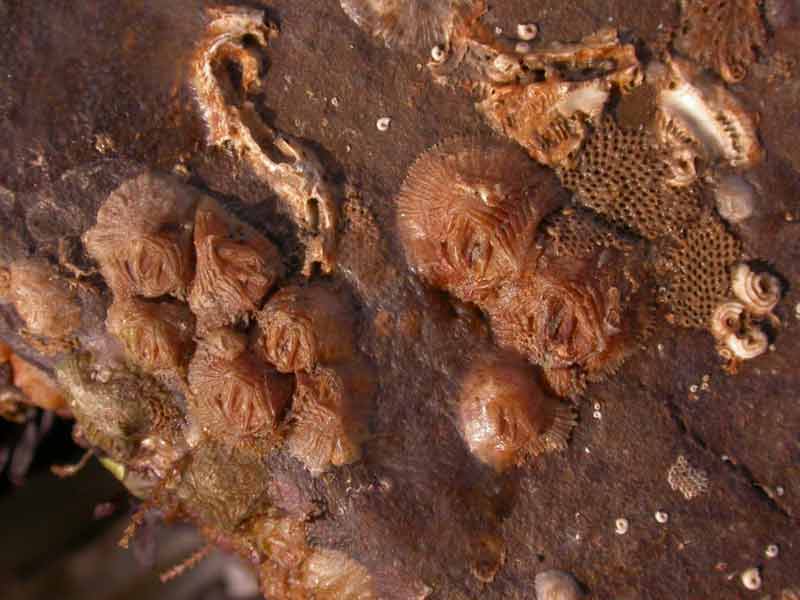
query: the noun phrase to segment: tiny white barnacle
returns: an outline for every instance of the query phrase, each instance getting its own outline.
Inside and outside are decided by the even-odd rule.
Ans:
[[[758,568],[754,567],[746,569],[742,572],[740,578],[743,586],[749,590],[757,590],[761,588],[762,582],[759,570]]]
[[[779,555],[779,549],[778,545],[774,544],[769,544],[765,549],[765,556],[770,559],[775,558]]]
[[[593,413],[593,418],[599,420],[603,419],[602,418],[602,414],[599,410],[595,410]]]
[[[381,117],[376,121],[376,126],[379,131],[384,132],[388,130],[390,126],[391,122],[391,117]]]
[[[443,45],[437,44],[431,48],[431,52],[430,52],[432,60],[437,63],[441,62],[445,59],[446,55],[445,49]]]
[[[669,519],[669,515],[665,511],[659,510],[655,512],[654,517],[657,522],[661,524],[663,524],[667,523]]]
[[[622,535],[626,534],[629,528],[629,523],[627,519],[623,518],[618,518],[615,522],[615,531],[618,535]]]
[[[521,40],[528,41],[533,40],[538,34],[538,26],[534,23],[521,24],[523,23],[517,25],[517,35]]]

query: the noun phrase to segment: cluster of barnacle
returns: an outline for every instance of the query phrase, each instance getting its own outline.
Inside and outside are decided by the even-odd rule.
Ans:
[[[778,280],[767,273],[752,274],[743,263],[740,244],[720,218],[720,212],[738,219],[752,211],[751,193],[730,171],[750,168],[763,158],[753,118],[727,89],[689,62],[666,54],[643,70],[633,45],[621,42],[615,30],[602,30],[573,44],[555,43],[536,49],[531,43],[537,28],[520,25],[517,39],[504,38],[481,23],[485,1],[442,3],[450,11],[427,14],[433,30],[442,32],[431,50],[430,71],[437,82],[477,95],[476,108],[496,133],[515,142],[535,161],[555,170],[562,184],[574,194],[574,201],[591,211],[565,209],[539,224],[559,206],[557,186],[546,171],[515,150],[496,142],[453,139],[427,151],[412,165],[397,201],[398,230],[409,264],[426,282],[478,307],[487,315],[497,345],[543,368],[544,384],[559,395],[576,396],[587,380],[598,379],[613,371],[650,330],[652,288],[659,284],[658,300],[670,306],[669,321],[683,326],[709,329],[719,342],[721,354],[735,363],[758,355],[766,348],[766,337],[755,322],[767,315],[781,294]],[[533,390],[507,392],[464,383],[461,426],[472,450],[499,469],[544,446],[526,423],[533,406],[512,403],[511,396],[537,397]],[[387,42],[402,38],[409,16],[425,2],[407,2],[401,10],[391,2],[347,0],[342,5],[356,23]],[[653,99],[652,123],[634,130],[619,125],[606,109],[613,95],[625,96],[643,85]],[[730,30],[709,42],[716,48],[698,56],[719,68],[726,79],[733,82],[742,71],[731,48],[736,40],[761,40],[752,26],[733,37]],[[730,24],[744,20],[754,26],[752,2],[732,2],[713,7]],[[487,359],[474,368],[488,382],[500,363]],[[707,194],[717,187],[719,214],[707,205]],[[703,37],[686,25],[684,35],[691,45]],[[655,269],[643,262],[649,248],[656,252]],[[701,1],[685,5],[689,21],[692,17]],[[516,435],[533,440],[521,451]],[[737,282],[749,276],[746,295]],[[770,306],[759,313],[752,303]]]
[[[367,409],[374,390],[373,374],[355,348],[352,308],[338,291],[321,282],[302,281],[276,289],[286,278],[282,257],[274,244],[255,229],[236,219],[214,200],[166,176],[145,173],[127,181],[111,193],[98,212],[96,223],[82,238],[114,298],[106,313],[107,352],[72,351],[55,368],[77,426],[73,435],[97,453],[134,494],[159,507],[196,521],[212,542],[225,541],[249,557],[257,556],[260,569],[281,559],[258,547],[258,529],[285,517],[266,500],[270,477],[264,463],[273,449],[284,446],[314,475],[357,460],[366,430]],[[303,561],[284,567],[284,578],[298,578],[300,588],[325,598],[325,585],[346,585],[362,576],[361,567],[343,555],[337,558],[308,547],[302,537]],[[343,573],[326,572],[328,561],[347,567]],[[315,568],[327,582],[314,587]],[[9,287],[19,289],[14,270]],[[357,589],[369,590],[367,580]]]

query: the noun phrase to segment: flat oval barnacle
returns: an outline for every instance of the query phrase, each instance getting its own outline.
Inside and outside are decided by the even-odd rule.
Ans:
[[[578,600],[585,597],[579,585],[571,574],[562,571],[554,570],[549,570],[536,575],[535,580],[536,600]]]
[[[277,441],[276,430],[292,392],[292,382],[290,378],[277,372],[273,367],[262,362],[249,352],[243,335],[228,329],[221,329],[210,333],[208,337],[200,342],[189,366],[188,377],[190,391],[189,406],[190,415],[213,437],[234,446],[254,446],[257,450],[271,447]]]
[[[500,471],[522,462],[528,456],[535,456],[543,452],[564,449],[571,430],[575,424],[575,415],[572,409],[547,393],[539,383],[536,370],[512,357],[486,357],[466,373],[459,395],[459,420],[464,438],[471,452],[481,461]]]
[[[42,259],[22,259],[12,262],[7,268],[0,268],[0,296],[13,304],[17,312],[24,322],[28,332],[34,335],[58,339],[64,339],[77,331],[81,324],[81,307],[76,294],[67,280],[63,278],[51,264]]]
[[[233,324],[259,309],[262,300],[284,271],[278,249],[266,238],[250,227],[237,221],[222,210],[215,202],[209,200],[203,202],[197,209],[195,222],[194,241],[197,256],[196,273],[188,298],[189,306],[197,318],[199,331],[210,331],[219,327]]]
[[[518,148],[493,142],[484,145],[474,140],[455,139],[434,147],[419,157],[411,167],[397,199],[397,221],[400,237],[409,265],[431,285],[449,292],[462,301],[484,304],[492,298],[501,283],[520,272],[532,254],[536,229],[542,217],[560,202],[560,188],[551,173],[535,164]]]
[[[747,264],[741,263],[734,266],[731,273],[731,287],[734,294],[744,305],[749,313],[756,316],[765,316],[774,309],[781,297],[781,284],[777,277],[767,272],[754,272]]]
[[[375,389],[374,376],[370,368],[359,360],[343,365],[318,367],[309,373],[298,373],[291,415],[292,425],[286,441],[290,453],[301,461],[313,475],[318,475],[334,466],[349,464],[361,458],[361,444],[367,432],[366,423],[366,412]]]
[[[172,302],[151,302],[130,298],[121,298],[114,301],[108,310],[106,324],[107,330],[122,343],[127,357],[133,364],[150,373],[167,370],[181,372],[185,369],[188,355],[192,348],[192,339],[194,331],[194,320],[192,314],[185,305]]]
[[[192,276],[192,225],[196,194],[192,189],[169,177],[147,172],[124,183],[111,193],[98,212],[96,225],[84,234],[83,240],[88,252],[97,262],[108,285],[117,296],[137,295],[152,298],[168,294],[183,298]]]
[[[721,217],[729,223],[739,223],[749,218],[754,213],[755,193],[752,186],[742,177],[731,175],[721,180],[715,190],[715,198],[717,210]]]
[[[261,334],[257,345],[269,362],[282,372],[309,371],[321,363],[333,363],[347,360],[355,352],[354,329],[355,325],[351,307],[336,293],[319,285],[293,286],[283,288],[274,295],[257,315],[258,322]]]

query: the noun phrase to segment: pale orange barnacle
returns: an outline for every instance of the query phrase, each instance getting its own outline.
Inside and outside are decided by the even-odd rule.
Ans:
[[[282,273],[283,269],[278,250],[270,241],[250,227],[236,220],[213,201],[207,200],[198,207],[195,220],[194,242],[196,251],[196,274],[188,298],[189,305],[198,319],[198,328],[202,331],[208,331],[222,326],[234,324],[259,309],[264,297]]]
[[[151,373],[166,370],[182,371],[185,367],[192,347],[192,338],[194,331],[194,318],[186,306],[172,302],[150,302],[138,300],[134,298],[116,299],[108,309],[106,324],[108,331],[122,342],[128,359],[134,364],[144,370]]]
[[[81,308],[76,292],[50,263],[43,259],[23,259],[12,262],[7,268],[0,270],[0,296],[12,304],[23,321],[28,332],[34,335],[50,338],[62,339],[74,334],[81,324]]]
[[[243,336],[232,330],[213,331],[212,342],[201,341],[189,366],[188,378],[191,395],[190,400],[190,412],[202,428],[214,437],[232,445],[254,445],[259,448],[261,442],[270,447],[274,442],[276,430],[292,392],[292,383],[290,378],[277,372],[270,366],[257,359],[253,354],[245,351]],[[236,347],[242,350],[234,356]]]
[[[291,416],[293,422],[287,440],[289,452],[301,461],[312,474],[317,475],[334,466],[348,465],[361,457],[361,443],[366,433],[366,411],[375,389],[373,371],[361,361],[354,361],[345,365],[321,366],[308,373],[298,373]]]
[[[293,286],[284,288],[277,292],[257,315],[258,322],[261,333],[258,346],[268,360],[281,372],[309,371],[320,363],[332,363],[347,360],[355,352],[353,309],[339,294],[319,285],[310,285],[305,287]]]
[[[782,287],[777,277],[767,272],[754,272],[747,264],[739,263],[733,267],[731,274],[731,288],[735,295],[745,306],[748,312],[755,316],[765,316],[774,309],[781,297]]]
[[[551,173],[535,164],[518,148],[495,142],[482,143],[475,140],[455,139],[434,147],[419,157],[411,167],[397,199],[397,223],[400,237],[409,265],[428,282],[462,300],[482,304],[492,299],[501,283],[522,271],[533,253],[536,229],[542,217],[558,204],[561,190]]]
[[[459,395],[459,421],[462,434],[471,452],[481,461],[500,471],[523,462],[526,457],[565,448],[571,430],[575,424],[575,415],[573,410],[548,393],[541,384],[535,369],[512,356],[497,355],[482,358],[466,373]]]
[[[89,253],[97,262],[108,285],[117,296],[137,295],[151,298],[169,294],[183,298],[192,275],[192,249],[191,245],[193,213],[197,195],[192,189],[169,177],[147,172],[125,182],[111,193],[98,212],[96,225],[85,233],[83,240]]]

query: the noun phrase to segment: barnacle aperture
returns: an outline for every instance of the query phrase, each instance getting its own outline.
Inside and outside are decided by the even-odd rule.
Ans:
[[[521,463],[529,456],[535,456],[547,451],[564,449],[575,422],[575,415],[571,408],[549,394],[540,383],[535,369],[511,356],[484,357],[465,375],[459,395],[459,420],[464,438],[471,452],[481,461],[500,471]]]
[[[200,342],[189,366],[188,379],[191,392],[189,406],[190,415],[213,437],[234,446],[252,447],[257,450],[271,448],[277,441],[276,429],[292,393],[292,382],[290,377],[279,373],[271,366],[261,361],[248,349],[245,336],[231,329],[219,329],[211,332]]]
[[[23,259],[12,262],[7,268],[0,268],[0,299],[4,299],[12,303],[30,333],[39,336],[60,339],[66,338],[75,332],[81,325],[81,308],[76,292],[49,262],[42,259]]]
[[[362,361],[352,361],[344,365],[321,366],[309,373],[298,373],[291,416],[292,425],[286,441],[289,452],[301,461],[312,474],[317,475],[331,467],[353,463],[361,457],[361,444],[367,432],[366,420],[369,404],[375,391],[374,372]]]
[[[449,292],[461,300],[481,304],[491,301],[499,285],[523,271],[532,253],[536,229],[541,219],[557,205],[560,199],[559,185],[551,173],[535,164],[520,149],[496,142],[483,143],[473,140],[454,139],[434,147],[419,157],[411,167],[397,199],[397,224],[408,263],[417,273],[434,286]]]
[[[166,370],[182,373],[185,369],[193,345],[194,319],[186,305],[168,301],[158,302],[145,301],[134,298],[121,298],[114,301],[107,311],[106,327],[123,345],[128,360],[145,371],[152,373]]]
[[[318,284],[306,286],[292,286],[283,288],[273,295],[257,316],[260,331],[262,331],[257,345],[269,362],[282,372],[309,371],[321,363],[334,363],[348,360],[355,353],[353,310],[340,295]]]
[[[125,297],[135,295],[152,298],[170,294],[182,299],[192,278],[192,226],[196,195],[192,189],[169,177],[148,172],[125,182],[111,193],[98,212],[96,225],[84,234],[83,240],[90,255],[96,260],[107,283],[116,296]]]
[[[189,305],[197,318],[199,331],[208,331],[227,325],[233,324],[259,309],[263,298],[282,274],[283,268],[279,252],[271,242],[258,232],[230,216],[212,200],[206,200],[197,208],[194,231],[194,243],[197,257],[196,274],[188,298]]]

